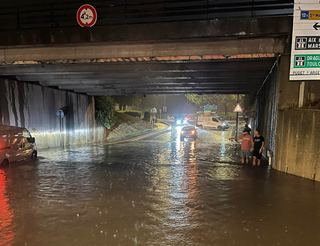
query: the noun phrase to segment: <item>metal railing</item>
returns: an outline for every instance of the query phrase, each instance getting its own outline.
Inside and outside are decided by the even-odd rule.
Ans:
[[[236,18],[276,16],[288,16],[293,14],[293,0],[271,0],[267,1],[263,0],[104,0],[88,1],[96,8],[98,15],[96,26],[103,26],[133,24],[181,21],[204,20],[208,20],[220,18]],[[31,29],[37,28],[72,27],[78,26],[76,19],[76,11],[83,3],[60,3],[58,4],[40,5],[11,8],[0,8],[1,13],[0,18],[0,30]]]

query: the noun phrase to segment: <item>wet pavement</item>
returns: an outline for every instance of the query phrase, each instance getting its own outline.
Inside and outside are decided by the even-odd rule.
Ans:
[[[311,246],[320,244],[320,184],[263,167],[241,166],[239,155],[235,154],[238,149],[237,145],[228,140],[229,132],[211,131],[199,131],[199,141],[186,141],[181,143],[179,139],[179,128],[174,127],[169,131],[146,139],[113,145],[95,145],[69,149],[62,151],[56,149],[40,151],[38,161],[17,163],[8,168],[0,169],[0,245],[64,246],[79,245],[89,246],[94,245],[144,245],[148,246],[157,245],[199,245],[272,246],[276,245]]]

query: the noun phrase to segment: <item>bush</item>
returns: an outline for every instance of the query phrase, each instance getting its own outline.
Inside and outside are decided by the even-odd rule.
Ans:
[[[146,112],[145,111],[143,120],[147,122],[150,122],[150,112]]]
[[[98,96],[100,97],[95,97],[95,104],[96,118],[98,122],[108,129],[109,129],[114,125],[115,121],[114,113],[115,111],[115,107],[114,102],[112,98],[108,96]]]

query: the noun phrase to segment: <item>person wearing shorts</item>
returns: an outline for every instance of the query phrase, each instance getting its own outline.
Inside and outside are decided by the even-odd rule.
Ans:
[[[253,140],[254,144],[252,149],[253,153],[253,164],[255,167],[256,163],[258,167],[259,165],[260,167],[262,155],[262,150],[264,146],[265,142],[264,137],[260,135],[260,132],[261,131],[257,130],[254,132],[255,136]]]
[[[230,140],[233,139],[242,139],[241,152],[241,160],[243,165],[245,161],[247,165],[249,162],[249,158],[251,150],[251,148],[253,145],[253,139],[251,135],[250,136],[249,131],[248,129],[244,129],[243,131],[243,135],[234,138],[230,138]]]

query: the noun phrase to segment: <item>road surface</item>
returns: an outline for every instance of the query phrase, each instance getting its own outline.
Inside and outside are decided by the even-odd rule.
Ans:
[[[69,149],[62,151],[56,149],[39,151],[39,160],[14,164],[8,168],[0,169],[0,245],[61,246],[83,245],[90,246],[142,245],[146,246],[159,245],[203,246],[208,245],[229,246],[272,246],[279,245],[302,246],[318,246],[320,241],[320,184],[263,167],[241,166],[236,144],[228,141],[229,132],[211,131],[200,131],[198,142],[191,141],[179,142],[179,127],[174,127],[169,131],[145,139],[114,145],[95,145]]]

